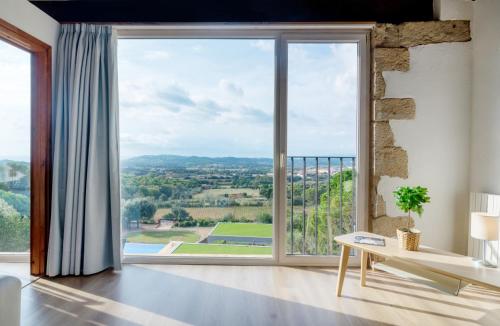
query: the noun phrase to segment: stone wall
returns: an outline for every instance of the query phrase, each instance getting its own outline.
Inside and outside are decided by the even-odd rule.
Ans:
[[[405,149],[395,145],[395,140],[390,124],[390,120],[413,120],[418,112],[415,102],[412,98],[385,98],[385,84],[383,72],[388,71],[398,71],[405,72],[410,69],[410,47],[449,42],[466,42],[471,40],[469,21],[431,21],[429,22],[411,22],[398,25],[386,24],[379,24],[374,27],[371,40],[372,52],[372,71],[371,75],[372,93],[370,173],[370,227],[373,232],[393,237],[397,228],[408,223],[407,217],[401,216],[387,216],[385,199],[377,191],[381,176],[395,177],[408,179],[408,156]],[[413,220],[409,222],[413,224]]]

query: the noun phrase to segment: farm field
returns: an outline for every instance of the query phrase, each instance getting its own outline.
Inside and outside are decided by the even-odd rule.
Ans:
[[[259,191],[258,189],[246,188],[218,188],[216,189],[211,189],[205,190],[200,193],[194,195],[193,198],[196,199],[202,199],[208,197],[220,197],[226,195],[237,194],[241,194],[245,193],[248,197],[260,197]]]
[[[215,236],[236,236],[259,237],[264,237],[271,238],[272,236],[273,227],[272,224],[250,223],[219,223],[216,227],[211,234]]]
[[[172,241],[197,242],[199,239],[199,235],[192,231],[178,230],[170,230],[166,231],[143,231],[131,232],[127,234],[126,239],[129,242],[137,243],[158,244],[158,243],[167,244]]]
[[[250,219],[255,219],[259,213],[267,213],[272,214],[272,207],[268,206],[235,206],[233,207],[199,207],[185,208],[188,213],[195,219],[219,219],[223,218],[226,214],[233,214],[235,218],[240,219],[244,217]],[[171,208],[159,208],[156,212],[154,219],[157,221],[163,216],[171,212]]]
[[[248,246],[244,245],[210,244],[205,244],[183,243],[172,254],[213,254],[236,255],[272,255],[272,248],[267,246]]]
[[[272,214],[272,206],[234,206],[232,207],[197,207],[185,208],[188,213],[195,219],[221,219],[228,214],[233,214],[235,218],[240,219],[244,217],[253,220],[261,213],[265,213]],[[171,208],[159,208],[156,212],[154,218],[156,222],[165,215],[171,212]],[[302,212],[302,206],[294,206],[296,216]],[[308,215],[312,214],[315,208],[309,205],[306,209]]]

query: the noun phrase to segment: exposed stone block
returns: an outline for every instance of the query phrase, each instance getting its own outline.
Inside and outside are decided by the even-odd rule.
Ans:
[[[399,47],[399,30],[398,25],[388,24],[377,24],[373,29],[371,35],[371,47],[384,47],[388,48],[395,47]]]
[[[377,195],[377,190],[378,184],[380,180],[380,176],[373,175],[373,173],[369,173],[371,174],[371,180],[372,180],[370,184],[370,192],[371,196],[374,196],[371,199],[372,202],[374,202],[376,198],[375,196]]]
[[[381,195],[377,195],[375,201],[375,208],[373,213],[375,213],[373,215],[375,218],[386,215],[386,204],[382,196]]]
[[[391,71],[409,71],[409,52],[407,48],[375,48],[373,52],[374,62],[374,72]]]
[[[389,122],[385,121],[379,122],[373,122],[373,136],[374,148],[375,150],[386,147],[390,147],[394,146],[394,136],[390,126]]]
[[[373,75],[373,88],[372,95],[374,99],[380,99],[384,97],[385,96],[385,92],[386,86],[385,81],[381,72],[375,72]]]
[[[470,22],[461,20],[453,20],[451,21],[440,21],[414,22],[404,23],[399,26],[399,45],[405,47],[409,47],[428,44],[448,42],[466,42],[471,40],[470,31]]]
[[[381,235],[389,237],[396,237],[396,230],[400,227],[406,227],[408,222],[408,217],[396,217],[382,216],[372,220],[372,232]],[[414,222],[413,218],[409,218],[411,219],[410,224],[411,227],[414,227]]]
[[[388,98],[384,99],[379,99],[374,102],[374,121],[385,121],[393,119],[397,120],[408,119],[415,119],[415,103],[414,99],[410,98]]]
[[[380,176],[399,177],[404,179],[408,178],[408,159],[407,152],[400,147],[387,147],[380,149],[375,149],[374,157],[374,161],[375,175]]]

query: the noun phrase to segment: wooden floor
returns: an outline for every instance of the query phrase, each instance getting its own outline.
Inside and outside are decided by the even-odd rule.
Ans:
[[[477,287],[468,287],[457,297],[442,293],[426,286],[409,282],[385,273],[368,271],[366,288],[359,288],[359,274],[357,269],[348,270],[341,299],[335,296],[336,269],[311,269],[280,267],[137,265],[125,265],[121,273],[106,272],[93,276],[76,278],[40,279],[22,288],[22,325],[29,325],[220,325],[426,325],[500,325],[500,294]]]

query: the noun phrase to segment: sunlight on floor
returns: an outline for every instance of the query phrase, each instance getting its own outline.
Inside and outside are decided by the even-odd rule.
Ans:
[[[97,325],[175,325],[196,324],[245,325],[266,324],[281,325],[332,324],[386,324],[469,325],[473,324],[496,325],[500,314],[500,293],[473,286],[466,287],[458,297],[447,294],[421,284],[417,284],[384,272],[368,271],[366,288],[359,287],[359,271],[355,269],[348,270],[342,298],[336,298],[335,293],[336,269],[324,268],[304,268],[265,266],[232,266],[140,265],[126,264],[122,272],[115,273],[110,271],[86,277],[70,277],[39,280],[23,290],[23,325],[44,325],[57,322],[65,324],[78,323],[89,323]]]

